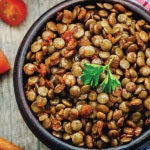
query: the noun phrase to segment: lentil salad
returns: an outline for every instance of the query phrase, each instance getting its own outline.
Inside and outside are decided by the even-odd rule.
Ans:
[[[37,37],[37,40],[31,46],[31,50],[27,53],[27,63],[24,67],[25,74],[29,77],[25,89],[27,99],[32,102],[31,108],[45,128],[51,131],[53,135],[66,141],[72,141],[73,144],[79,146],[84,146],[90,148],[98,147],[115,146],[129,142],[134,138],[139,136],[144,126],[149,124],[149,111],[150,109],[148,104],[150,100],[148,96],[150,88],[149,89],[150,77],[149,79],[150,70],[148,61],[150,50],[145,46],[149,39],[149,34],[145,32],[149,31],[149,25],[143,20],[133,20],[132,16],[132,12],[127,11],[122,5],[117,4],[113,6],[113,5],[106,3],[103,4],[97,3],[97,7],[93,5],[89,5],[81,8],[76,6],[73,11],[65,10],[57,15],[56,22],[48,22],[41,36]],[[113,54],[116,58],[112,64],[111,69],[112,73],[122,82],[122,89],[118,89],[109,95],[101,91],[100,86],[94,89],[89,86],[91,85],[84,85],[81,79],[81,75],[85,63],[87,63],[103,65]],[[105,77],[105,72],[100,79],[100,83]],[[111,14],[116,14],[116,16],[110,19],[109,18]],[[111,22],[115,17],[116,23],[112,24]],[[129,17],[129,24],[126,23]],[[122,21],[123,17],[126,21]]]

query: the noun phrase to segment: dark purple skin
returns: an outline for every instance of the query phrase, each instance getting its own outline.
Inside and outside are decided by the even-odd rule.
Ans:
[[[85,5],[85,3],[95,3],[99,1],[97,0],[67,0],[63,2],[50,9],[46,12],[34,23],[25,36],[19,48],[16,58],[14,66],[13,78],[14,82],[14,89],[17,103],[24,120],[30,129],[34,134],[37,138],[50,148],[56,150],[88,150],[88,148],[78,147],[73,146],[55,137],[42,126],[32,112],[28,103],[25,97],[24,90],[24,86],[25,76],[22,69],[24,65],[25,61],[25,57],[28,50],[31,44],[39,33],[46,23],[47,22],[55,16],[57,12],[62,10],[65,8],[70,8],[74,6],[79,4],[81,5]],[[125,7],[143,17],[145,20],[150,21],[150,13],[145,9],[137,3],[132,0],[107,0],[107,2],[114,3],[119,3],[124,5]],[[107,150],[111,150],[134,149],[142,149],[141,144],[142,146],[144,142],[148,143],[148,138],[150,138],[150,129],[146,131],[142,134],[142,135],[131,142],[127,144],[113,148],[107,148]],[[102,0],[99,2],[106,2],[106,0]]]

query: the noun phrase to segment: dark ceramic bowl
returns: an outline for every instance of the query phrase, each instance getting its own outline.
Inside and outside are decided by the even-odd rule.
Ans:
[[[65,8],[70,8],[76,5],[84,5],[88,3],[89,4],[97,2],[98,0],[67,0],[57,5],[51,9],[50,9],[45,13],[34,23],[25,36],[21,44],[17,54],[15,62],[13,78],[14,80],[14,87],[17,103],[24,120],[28,126],[35,135],[41,141],[50,148],[53,149],[58,150],[56,149],[63,150],[88,150],[85,148],[81,148],[73,146],[72,145],[60,140],[59,139],[55,137],[45,129],[42,126],[32,112],[25,97],[24,90],[24,85],[25,77],[22,69],[24,65],[25,61],[25,56],[31,44],[34,40],[35,38],[40,32],[48,20],[53,19],[57,12],[62,10]],[[115,3],[120,3],[124,5],[127,8],[135,12],[136,12],[138,17],[141,16],[148,21],[150,21],[150,13],[147,11],[141,6],[132,0],[99,0],[101,2],[108,1],[106,2]],[[138,138],[137,138],[128,144],[114,148],[107,148],[107,150],[114,150],[131,149],[135,149],[145,142],[150,136],[150,129],[148,129]]]

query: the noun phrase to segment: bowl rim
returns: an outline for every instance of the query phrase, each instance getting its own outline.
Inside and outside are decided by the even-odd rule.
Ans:
[[[43,27],[46,23],[49,20],[59,11],[71,6],[81,4],[79,3],[84,3],[103,2],[120,3],[126,7],[127,8],[132,9],[138,14],[139,14],[145,19],[149,22],[150,20],[150,13],[139,4],[136,2],[132,0],[100,0],[67,0],[69,1],[64,1],[56,5],[48,10],[35,21],[35,22],[28,31],[24,37],[20,46],[17,53],[14,65],[13,76],[14,90],[17,103],[22,116],[24,120],[34,135],[41,141],[50,148],[52,149],[67,150],[65,149],[78,150],[89,150],[91,149],[81,147],[77,147],[67,143],[55,137],[42,126],[36,118],[32,112],[29,106],[25,97],[23,85],[23,68],[22,70],[25,60],[25,56],[32,42],[37,34]],[[129,143],[115,148],[105,148],[105,150],[119,150],[133,148],[137,147],[147,140],[150,136],[150,129],[146,131],[140,136]]]

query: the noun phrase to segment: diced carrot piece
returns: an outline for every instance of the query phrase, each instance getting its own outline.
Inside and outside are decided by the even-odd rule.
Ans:
[[[66,30],[68,31],[64,31],[66,32],[62,34],[62,38],[67,42],[69,42],[73,37],[73,32],[69,30]]]
[[[46,66],[42,63],[41,62],[39,71],[42,77],[44,77],[46,74]]]

